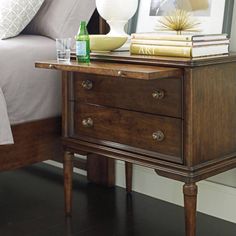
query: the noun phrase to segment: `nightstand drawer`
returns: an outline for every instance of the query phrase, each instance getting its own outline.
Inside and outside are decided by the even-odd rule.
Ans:
[[[121,108],[131,110],[163,115],[181,118],[182,116],[182,82],[181,78],[162,78],[155,80],[144,81],[144,80],[131,79],[115,77],[109,77],[81,74],[75,74],[75,99],[79,102],[102,105],[117,108]]]
[[[78,138],[82,136],[92,138],[102,143],[103,145],[114,146],[118,148],[134,151],[136,149],[149,150],[146,154],[154,157],[166,159],[176,162],[182,162],[182,120],[180,119],[157,116],[148,114],[104,107],[77,103],[76,106],[74,125],[74,136]],[[112,144],[112,142],[116,142],[116,144]]]

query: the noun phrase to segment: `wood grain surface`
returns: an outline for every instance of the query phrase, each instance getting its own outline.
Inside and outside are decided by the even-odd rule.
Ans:
[[[99,140],[103,140],[115,142],[127,145],[133,147],[141,148],[175,157],[182,158],[182,121],[179,119],[150,115],[142,113],[134,112],[91,105],[85,105],[80,103],[76,104],[75,121],[75,135],[79,135],[91,137]],[[163,132],[165,136],[164,140],[159,142],[153,139],[153,134],[159,130]],[[83,119],[91,118],[93,121],[93,127],[85,127],[82,125]]]
[[[137,82],[137,79],[129,79],[121,78],[117,79],[116,77],[90,75],[75,73],[74,78],[75,76],[75,97],[76,101],[81,102],[101,105],[131,110],[163,115],[182,118],[182,77],[176,78],[171,77],[169,78],[163,78],[156,80],[145,81],[141,80]],[[92,88],[88,90],[82,86],[85,81],[92,83]],[[163,92],[164,96],[159,98],[155,98],[154,94],[161,91]]]

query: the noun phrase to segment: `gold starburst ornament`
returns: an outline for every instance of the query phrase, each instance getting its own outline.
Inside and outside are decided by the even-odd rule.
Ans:
[[[163,17],[157,21],[159,22],[155,28],[156,31],[176,31],[177,34],[181,36],[182,32],[199,32],[200,30],[198,27],[200,26],[200,22],[196,21],[198,20],[193,19],[192,15],[188,12],[184,10],[180,9],[176,9],[168,15]]]

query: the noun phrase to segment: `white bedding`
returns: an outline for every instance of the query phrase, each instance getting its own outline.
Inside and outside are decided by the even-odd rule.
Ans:
[[[29,121],[52,117],[59,115],[61,104],[60,74],[55,71],[43,70],[34,68],[34,61],[50,59],[55,59],[55,41],[51,39],[41,36],[20,35],[18,37],[6,40],[0,40],[0,144],[9,144],[13,142],[10,125],[23,123]]]
[[[6,144],[10,144],[13,143],[13,139],[12,135],[9,121],[7,111],[5,99],[2,91],[0,87],[0,145]]]

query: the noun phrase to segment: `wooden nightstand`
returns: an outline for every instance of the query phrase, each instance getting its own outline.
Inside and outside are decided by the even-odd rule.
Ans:
[[[65,150],[65,184],[66,212],[71,213],[72,155],[77,152],[93,153],[125,161],[127,166],[128,189],[131,189],[130,183],[131,179],[132,164],[137,164],[155,169],[157,174],[186,183],[183,188],[184,196],[186,228],[186,236],[195,236],[197,188],[196,182],[225,171],[236,167],[236,55],[206,58],[193,60],[187,59],[156,57],[130,56],[124,52],[105,55],[93,55],[93,62],[89,65],[78,65],[75,61],[68,64],[61,64],[53,61],[36,63],[36,67],[61,70],[63,74],[63,143]]]

